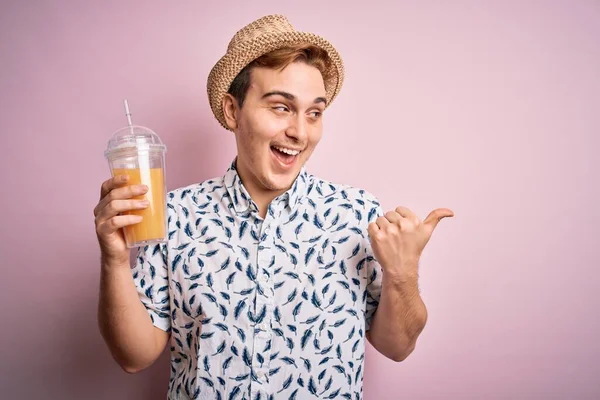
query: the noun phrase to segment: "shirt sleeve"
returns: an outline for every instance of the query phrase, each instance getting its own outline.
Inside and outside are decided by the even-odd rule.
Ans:
[[[167,246],[164,244],[157,244],[138,248],[137,255],[132,270],[133,277],[139,297],[149,314],[154,325],[155,326],[165,331],[170,331],[171,324],[170,319],[170,303],[168,270],[167,257]]]
[[[368,226],[371,222],[375,222],[377,218],[384,215],[381,207],[376,198],[372,197],[367,203],[369,210],[367,221],[365,228],[366,236],[366,244],[365,242],[367,262],[366,261],[367,278],[365,314],[365,330],[369,331],[371,326],[372,320],[378,307],[381,294],[382,282],[382,268],[375,258],[372,250],[371,243],[367,230]]]

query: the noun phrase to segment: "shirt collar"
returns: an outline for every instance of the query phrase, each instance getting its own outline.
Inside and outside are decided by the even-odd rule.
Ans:
[[[243,213],[249,210],[256,212],[258,211],[258,207],[251,197],[242,183],[236,168],[237,156],[231,164],[224,176],[224,183],[232,205],[236,213]],[[308,175],[304,166],[303,166],[298,176],[289,190],[284,193],[273,200],[273,204],[282,205],[289,208],[290,211],[294,211],[297,206],[301,203],[306,193],[308,185]]]

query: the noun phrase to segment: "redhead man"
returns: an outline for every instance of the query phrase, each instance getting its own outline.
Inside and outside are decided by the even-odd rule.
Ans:
[[[116,361],[129,373],[151,366],[168,343],[172,357],[168,399],[289,399],[332,398],[361,399],[366,339],[387,358],[401,362],[412,352],[428,316],[418,289],[418,261],[439,220],[453,215],[449,209],[435,209],[423,222],[404,206],[384,213],[375,197],[364,190],[327,181],[309,174],[304,166],[322,137],[322,117],[342,87],[344,72],[341,56],[329,42],[314,34],[296,31],[284,16],[272,15],[255,21],[238,31],[209,75],[207,89],[212,112],[223,127],[236,135],[237,155],[223,176],[169,192],[168,197],[168,243],[140,248],[133,269],[120,228],[139,222],[139,218],[119,213],[147,206],[131,198],[148,190],[116,177],[103,183],[100,203],[96,208],[96,228],[102,256],[99,320],[101,332]]]

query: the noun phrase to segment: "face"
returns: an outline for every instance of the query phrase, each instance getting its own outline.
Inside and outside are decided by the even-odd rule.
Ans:
[[[254,68],[251,73],[251,83],[241,109],[237,106],[237,102],[230,96],[224,100],[224,108],[227,122],[235,133],[238,153],[237,168],[244,184],[251,194],[263,195],[267,192],[277,195],[288,190],[320,140],[322,135],[322,115],[326,105],[326,93],[322,76],[318,69],[301,62],[294,62],[281,71],[267,68]]]

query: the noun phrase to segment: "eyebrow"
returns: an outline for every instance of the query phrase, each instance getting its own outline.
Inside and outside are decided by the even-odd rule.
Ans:
[[[281,96],[291,101],[297,100],[296,99],[296,97],[292,94],[287,92],[281,91],[273,91],[266,93],[262,96],[262,100],[263,99],[273,96]],[[313,102],[314,104],[321,103],[327,104],[327,101],[325,97],[317,97]]]

